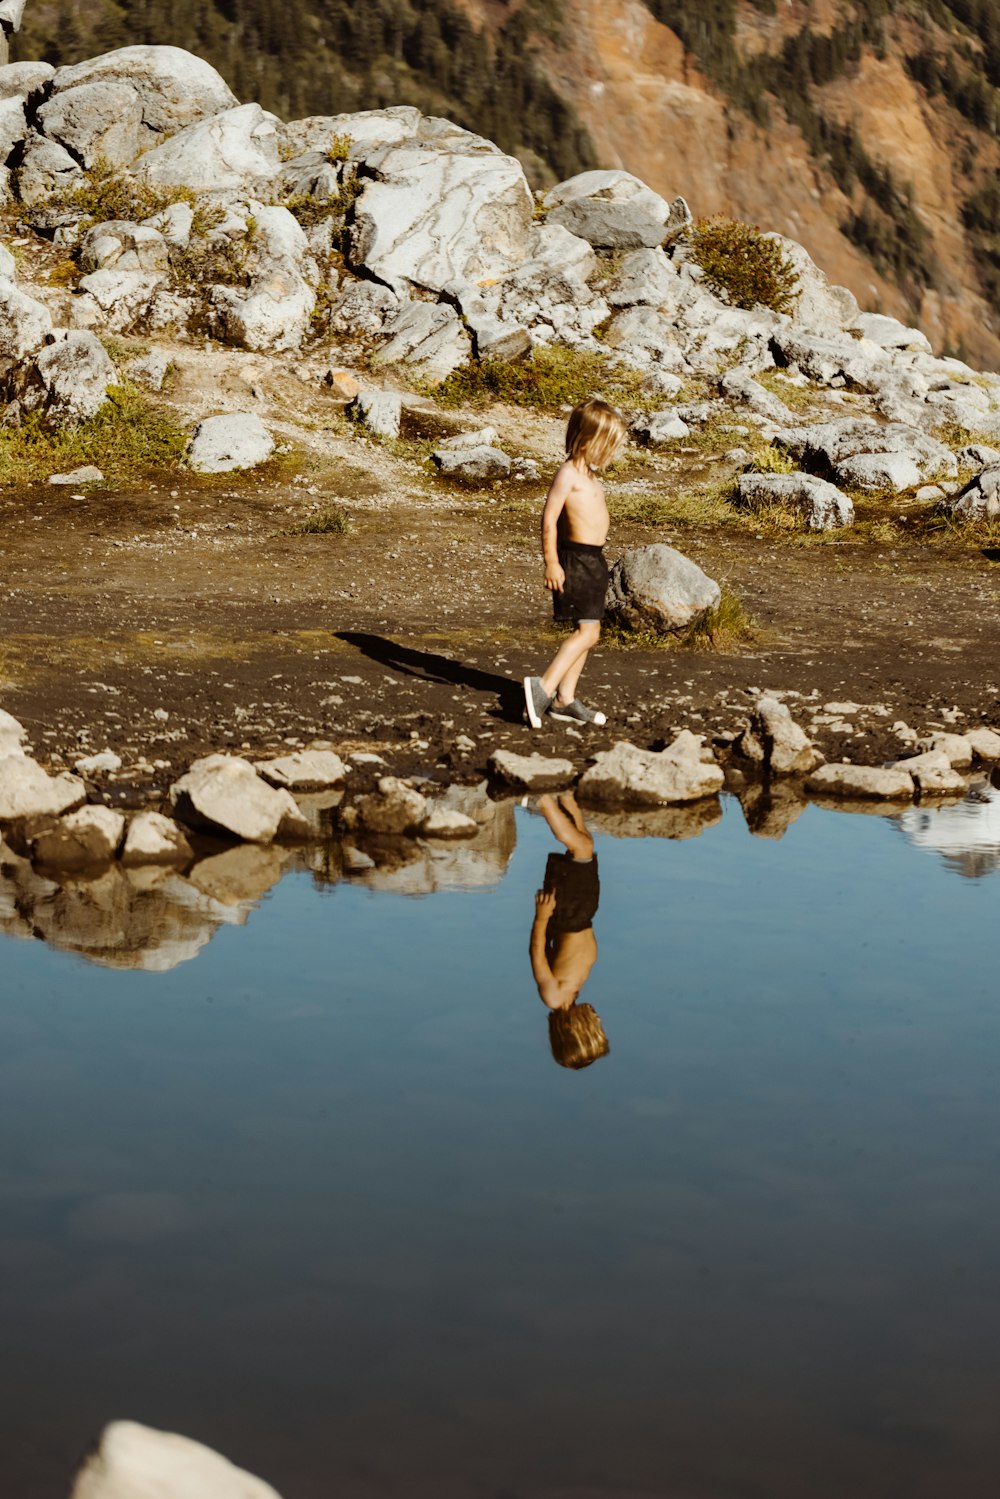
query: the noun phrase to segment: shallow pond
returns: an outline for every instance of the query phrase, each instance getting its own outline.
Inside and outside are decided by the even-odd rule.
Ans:
[[[49,941],[0,940],[0,1492],[22,1499],[62,1498],[83,1447],[109,1417],[125,1416],[202,1439],[273,1483],[285,1499],[736,1499],[934,1499],[994,1495],[998,1468],[1000,1193],[1000,794],[985,787],[961,808],[854,817],[808,807],[779,840],[751,836],[736,801],[663,837],[613,837],[609,820],[593,820],[600,876],[596,958],[579,999],[595,1009],[611,1050],[581,1071],[556,1064],[538,986],[559,963],[528,948],[555,835],[538,809],[504,806],[476,858],[454,850],[346,879],[328,851],[325,884],[297,861],[257,904],[279,868],[263,854],[202,870],[197,883],[76,894],[10,871],[0,883],[0,929]]]

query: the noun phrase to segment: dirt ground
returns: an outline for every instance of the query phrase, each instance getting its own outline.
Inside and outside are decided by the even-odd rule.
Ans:
[[[276,373],[272,362],[242,353],[186,351],[167,397],[184,421],[209,409],[257,409],[290,450],[266,471],[204,480],[177,473],[84,489],[0,484],[0,704],[26,724],[38,757],[55,767],[109,747],[125,761],[108,791],[125,803],[157,796],[197,754],[223,749],[260,754],[317,741],[379,749],[396,769],[459,777],[481,772],[495,746],[566,754],[578,762],[620,738],[655,747],[683,726],[710,735],[735,731],[760,689],[780,692],[829,757],[877,763],[902,749],[897,723],[919,730],[1000,722],[1000,550],[954,539],[884,543],[849,533],[822,541],[682,518],[663,524],[614,523],[608,553],[657,540],[669,541],[734,590],[754,622],[751,638],[699,648],[642,649],[603,645],[585,669],[583,695],[608,713],[608,727],[586,733],[556,723],[532,734],[522,719],[521,677],[542,667],[556,642],[542,581],[536,528],[547,475],[558,460],[564,421],[508,408],[477,414],[413,410],[400,443],[381,445],[353,433],[315,365]],[[432,434],[488,422],[508,452],[536,458],[544,481],[510,481],[475,492],[442,483],[425,461]],[[727,465],[691,451],[640,464],[609,482],[609,495],[660,496],[723,477]],[[313,534],[299,530],[335,506],[349,519],[347,532]]]

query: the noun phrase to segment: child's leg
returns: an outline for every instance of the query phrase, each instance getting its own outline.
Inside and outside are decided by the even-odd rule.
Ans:
[[[558,694],[560,701],[567,703],[571,701],[575,693],[575,689],[590,649],[596,645],[600,637],[600,621],[582,621],[562,644],[540,680],[544,690],[552,699]]]
[[[575,859],[586,861],[593,857],[594,848],[593,841],[585,827],[580,827],[577,823],[551,795],[546,794],[538,799],[537,807],[544,817],[554,835],[567,849]]]

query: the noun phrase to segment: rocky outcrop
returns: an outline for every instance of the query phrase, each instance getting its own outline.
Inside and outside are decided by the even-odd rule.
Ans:
[[[490,758],[489,765],[491,775],[503,785],[519,791],[530,791],[539,792],[564,788],[570,785],[576,777],[576,768],[572,762],[563,758],[544,756],[540,754],[521,755],[503,749],[494,751]]]
[[[51,776],[40,766],[17,749],[0,758],[0,822],[9,822],[47,816],[59,816],[81,806],[86,798],[86,787],[78,777],[65,774]]]
[[[986,469],[975,477],[956,494],[941,501],[939,505],[940,511],[958,521],[978,523],[992,520],[1000,516],[1000,465]]]

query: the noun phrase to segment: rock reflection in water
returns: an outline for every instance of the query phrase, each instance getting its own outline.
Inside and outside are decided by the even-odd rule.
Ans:
[[[961,803],[942,806],[918,806],[903,812],[894,820],[907,841],[916,847],[939,853],[948,868],[965,878],[977,878],[1000,871],[1000,787],[983,782],[973,785]]]
[[[185,875],[159,867],[124,869],[116,863],[94,878],[48,877],[37,872],[30,863],[0,843],[0,935],[44,940],[50,946],[110,967],[164,973],[197,956],[221,925],[243,924],[257,901],[281,879],[294,856],[289,850],[243,844],[201,860]]]

